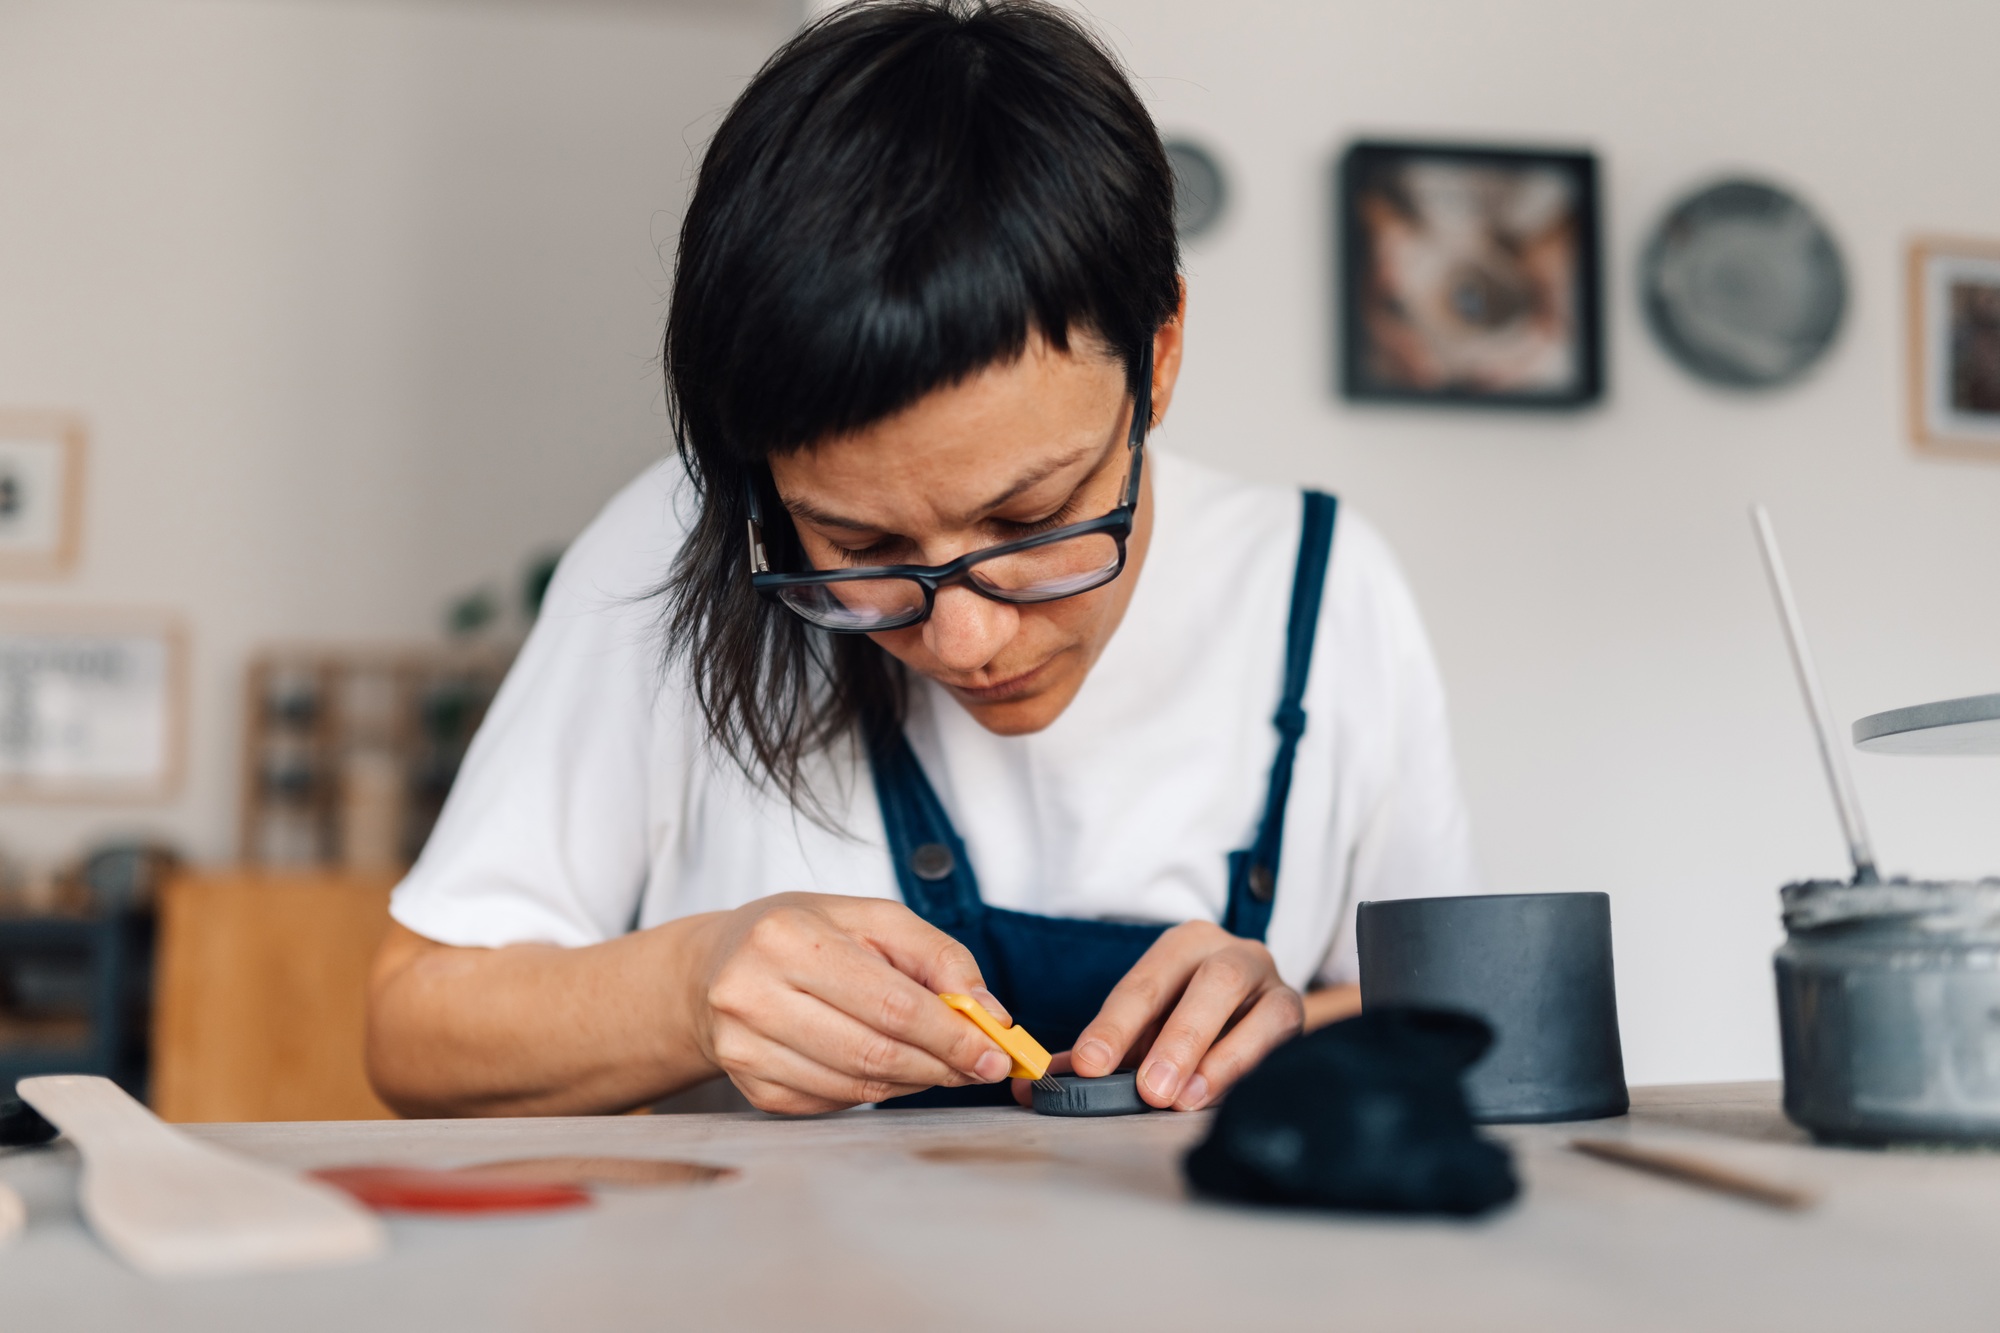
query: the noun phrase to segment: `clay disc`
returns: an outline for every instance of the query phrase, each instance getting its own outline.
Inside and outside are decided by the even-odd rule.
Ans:
[[[1032,1090],[1033,1108],[1038,1114],[1077,1117],[1122,1115],[1140,1113],[1154,1109],[1141,1099],[1136,1086],[1136,1071],[1123,1071],[1099,1078],[1089,1078],[1065,1074],[1052,1076],[1061,1086],[1061,1092],[1049,1092],[1037,1087]]]
[[[705,1183],[737,1176],[735,1168],[681,1160],[642,1158],[561,1156],[543,1158],[513,1159],[460,1168],[461,1173],[485,1179],[579,1186],[664,1186]]]
[[[448,1213],[525,1212],[578,1207],[591,1203],[590,1187],[666,1186],[704,1183],[737,1175],[733,1168],[676,1160],[578,1156],[509,1160],[444,1170],[389,1166],[358,1166],[315,1171],[313,1175],[348,1192],[367,1206],[383,1211]]]
[[[470,1172],[387,1166],[360,1166],[313,1171],[311,1175],[346,1192],[363,1204],[379,1211],[445,1214],[535,1212],[573,1208],[591,1203],[589,1191],[571,1184],[481,1178]]]

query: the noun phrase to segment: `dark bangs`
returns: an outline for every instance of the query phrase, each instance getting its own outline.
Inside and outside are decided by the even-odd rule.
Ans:
[[[802,759],[854,729],[899,721],[900,691],[889,658],[865,639],[823,636],[756,598],[748,581],[745,484],[767,485],[763,459],[877,422],[933,391],[1021,354],[1032,331],[1065,348],[1078,331],[1100,338],[1135,377],[1143,348],[1179,303],[1171,171],[1152,122],[1112,57],[1074,18],[1044,4],[947,2],[849,5],[814,22],[773,57],[731,109],[707,150],[683,227],[664,351],[670,410],[679,448],[701,495],[701,514],[667,586],[669,651],[685,662],[713,737],[756,779],[771,779],[809,813],[818,809],[800,776]],[[774,559],[798,555],[781,510],[770,507]]]

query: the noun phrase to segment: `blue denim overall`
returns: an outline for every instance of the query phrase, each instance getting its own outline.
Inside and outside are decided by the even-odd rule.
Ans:
[[[975,955],[987,987],[1007,1006],[1015,1020],[1052,1052],[1070,1049],[1113,988],[1168,926],[1053,917],[991,907],[983,902],[966,849],[901,730],[870,744],[871,767],[902,899],[920,917],[959,940]],[[1297,747],[1306,725],[1303,702],[1338,508],[1333,496],[1308,490],[1288,618],[1283,684],[1274,722],[1280,737],[1258,830],[1250,847],[1228,853],[1228,899],[1221,925],[1238,936],[1263,940],[1274,901],[1283,823]],[[1006,1082],[996,1085],[930,1090],[883,1103],[894,1108],[1011,1103]]]

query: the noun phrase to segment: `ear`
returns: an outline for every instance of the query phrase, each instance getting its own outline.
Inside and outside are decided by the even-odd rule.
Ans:
[[[1163,422],[1170,405],[1181,367],[1184,347],[1184,333],[1187,310],[1187,286],[1183,276],[1177,279],[1179,298],[1175,313],[1155,334],[1153,356],[1152,419],[1150,426],[1156,427]]]

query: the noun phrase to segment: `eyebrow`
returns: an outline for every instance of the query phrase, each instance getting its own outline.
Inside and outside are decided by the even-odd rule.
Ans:
[[[1073,465],[1090,454],[1096,446],[1087,446],[1049,461],[1024,473],[999,494],[973,509],[973,513],[986,513],[998,508],[1058,472]],[[822,509],[808,500],[781,497],[787,511],[793,516],[818,526],[857,532],[882,532],[880,525],[847,517]]]

